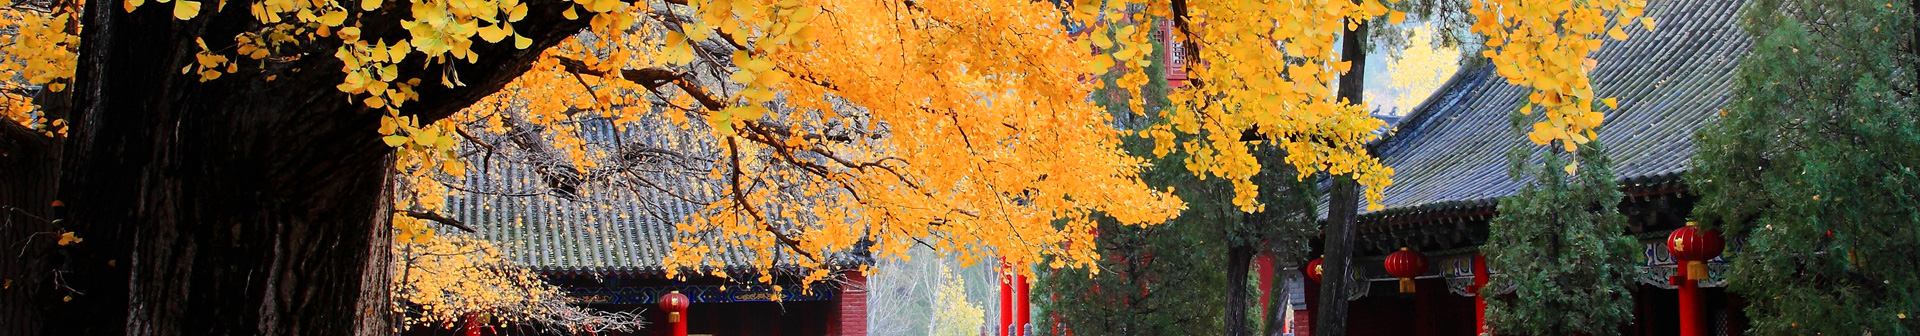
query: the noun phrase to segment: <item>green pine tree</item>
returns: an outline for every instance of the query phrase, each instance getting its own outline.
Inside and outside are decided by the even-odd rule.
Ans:
[[[1632,318],[1632,262],[1637,244],[1627,235],[1626,220],[1617,208],[1622,196],[1601,143],[1593,141],[1571,155],[1553,150],[1537,154],[1533,145],[1519,146],[1509,156],[1513,178],[1534,178],[1518,194],[1499,200],[1496,217],[1490,221],[1488,242],[1481,247],[1490,266],[1502,272],[1502,278],[1479,294],[1489,297],[1487,314],[1491,328],[1500,334],[1559,335],[1616,335]],[[1509,284],[1515,286],[1514,296],[1495,295],[1494,290]],[[1578,166],[1568,166],[1567,155],[1577,159]],[[1516,115],[1515,130],[1523,119]],[[1561,167],[1578,168],[1564,173]]]
[[[1913,2],[1877,0],[1759,0],[1746,9],[1743,26],[1753,36],[1754,48],[1738,68],[1734,98],[1721,119],[1698,133],[1700,147],[1687,181],[1701,197],[1693,216],[1707,227],[1717,227],[1744,246],[1732,246],[1729,289],[1747,299],[1751,334],[1908,335],[1920,333],[1920,239],[1920,130],[1914,94],[1920,65],[1916,60],[1916,14]]]

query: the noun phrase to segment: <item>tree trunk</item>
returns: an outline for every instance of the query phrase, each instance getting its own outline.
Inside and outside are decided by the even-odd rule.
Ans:
[[[1340,336],[1346,333],[1347,301],[1348,275],[1351,264],[1353,234],[1359,199],[1358,187],[1355,180],[1347,176],[1336,176],[1329,197],[1329,210],[1324,233],[1325,252],[1320,303],[1315,314],[1315,335],[1330,336]],[[1344,32],[1342,38],[1342,60],[1350,62],[1352,71],[1339,77],[1338,96],[1352,104],[1362,104],[1366,58],[1363,39],[1368,35],[1369,23],[1360,23],[1356,28]]]
[[[14,303],[50,300],[58,296],[48,264],[56,262],[53,247],[58,238],[57,227],[51,220],[53,216],[51,202],[58,174],[58,151],[56,142],[22,126],[0,120],[0,177],[0,219],[0,276],[0,335],[27,335],[40,333],[44,317],[43,312],[32,305]]]
[[[362,108],[333,86],[343,78],[331,44],[306,46],[292,62],[268,64],[264,70],[247,69],[206,83],[179,73],[198,49],[195,38],[217,42],[257,26],[245,5],[227,6],[189,21],[174,20],[163,10],[122,11],[117,0],[88,0],[69,133],[57,195],[72,209],[66,225],[87,241],[65,249],[64,283],[76,291],[71,300],[36,300],[47,312],[46,335],[342,335],[391,333],[387,289],[390,149],[377,139],[379,112]],[[587,20],[561,20],[559,13],[568,2],[535,3],[520,32],[535,40],[534,47],[520,51],[503,44],[476,44],[476,64],[459,63],[457,71],[470,86],[449,89],[428,83],[405,111],[426,123],[443,118],[501,87],[526,70],[539,53],[578,30]],[[394,11],[370,14],[361,29],[370,38],[401,36]],[[441,73],[446,66],[435,65],[408,76],[423,77]],[[411,62],[400,68],[422,69]]]
[[[1244,336],[1251,335],[1248,314],[1249,305],[1248,294],[1249,268],[1256,251],[1253,246],[1229,246],[1228,251],[1227,278],[1225,327],[1226,335],[1233,336]]]

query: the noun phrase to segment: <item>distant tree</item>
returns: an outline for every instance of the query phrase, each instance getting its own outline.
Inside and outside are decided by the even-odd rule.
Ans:
[[[1594,141],[1570,154],[1528,145],[1517,146],[1509,155],[1512,178],[1533,178],[1515,195],[1499,200],[1497,216],[1489,223],[1489,236],[1481,251],[1486,254],[1489,265],[1502,271],[1504,282],[1516,286],[1513,296],[1495,295],[1494,289],[1503,285],[1490,286],[1478,293],[1489,298],[1487,315],[1491,328],[1500,334],[1561,335],[1613,335],[1632,319],[1632,297],[1629,292],[1636,242],[1627,235],[1626,218],[1616,209],[1623,195],[1619,189],[1602,145]],[[1514,116],[1516,130],[1526,118]]]
[[[1217,312],[1227,303],[1220,290],[1226,285],[1226,250],[1220,248],[1227,223],[1240,222],[1239,213],[1227,199],[1232,187],[1220,179],[1205,182],[1183,168],[1184,155],[1176,151],[1163,152],[1164,156],[1155,157],[1156,143],[1144,137],[1125,137],[1122,144],[1129,154],[1150,159],[1141,179],[1156,188],[1172,187],[1187,204],[1185,210],[1170,222],[1154,226],[1125,225],[1108,218],[1101,218],[1094,244],[1099,247],[1096,267],[1085,269],[1057,269],[1041,276],[1034,291],[1039,310],[1058,316],[1065,327],[1080,335],[1168,335],[1221,333],[1224,321]],[[1126,130],[1142,129],[1158,120],[1154,113],[1169,106],[1166,96],[1170,89],[1164,76],[1150,76],[1137,98],[1119,90],[1097,90],[1092,99],[1116,117],[1116,126]],[[1156,45],[1148,67],[1110,71],[1100,79],[1113,86],[1124,71],[1157,74],[1165,69],[1164,48]],[[1146,111],[1136,112],[1128,106],[1135,102]],[[1037,323],[1043,328],[1052,329],[1051,323]]]
[[[1251,309],[1258,296],[1247,284],[1256,277],[1249,272],[1254,254],[1276,248],[1304,250],[1305,240],[1314,230],[1312,194],[1286,163],[1262,163],[1262,172],[1253,179],[1262,191],[1257,198],[1261,212],[1249,215],[1234,204],[1232,182],[1201,177],[1184,167],[1191,154],[1184,150],[1165,147],[1148,137],[1125,137],[1123,147],[1131,154],[1149,160],[1141,178],[1154,188],[1170,188],[1188,204],[1178,217],[1163,225],[1141,227],[1102,219],[1096,241],[1102,255],[1095,270],[1061,269],[1043,276],[1036,291],[1043,311],[1057,313],[1074,332],[1097,335],[1249,334],[1255,312]],[[1165,123],[1157,115],[1169,105],[1170,88],[1164,76],[1152,76],[1135,97],[1121,90],[1097,91],[1093,99],[1116,117],[1118,128],[1141,130]],[[1111,85],[1122,77],[1120,72],[1164,73],[1164,48],[1157,46],[1147,67],[1114,71],[1102,78]],[[1268,147],[1273,152],[1255,152],[1257,158],[1278,158],[1284,156]],[[1139,106],[1145,110],[1137,112],[1129,106]]]
[[[970,302],[965,278],[951,272],[943,265],[939,270],[940,281],[934,302],[937,308],[927,335],[940,336],[975,336],[985,324],[985,309]]]
[[[868,277],[868,334],[879,336],[936,334],[949,326],[941,324],[957,321],[952,313],[962,305],[977,307],[996,307],[998,282],[993,267],[984,262],[967,265],[953,257],[940,255],[938,251],[923,247],[914,247],[905,258],[882,257],[875,259],[874,272]],[[947,286],[958,286],[959,293],[947,293]],[[998,317],[990,314],[981,318],[990,320]]]
[[[1693,214],[1704,226],[1721,228],[1733,241],[1728,289],[1748,299],[1749,334],[1910,335],[1920,332],[1920,210],[1920,112],[1915,97],[1919,66],[1915,3],[1899,1],[1835,0],[1760,0],[1744,11],[1743,26],[1753,37],[1754,47],[1738,69],[1734,98],[1721,119],[1698,132],[1700,147],[1687,181],[1702,197]]]

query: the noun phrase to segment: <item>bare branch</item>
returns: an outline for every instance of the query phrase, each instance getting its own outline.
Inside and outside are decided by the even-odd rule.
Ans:
[[[460,229],[466,232],[476,232],[476,230],[455,219],[442,215],[436,212],[413,210],[394,209],[394,213],[405,215],[413,218],[433,221]]]

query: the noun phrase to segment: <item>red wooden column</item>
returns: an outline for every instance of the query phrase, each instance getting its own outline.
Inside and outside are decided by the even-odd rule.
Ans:
[[[1476,294],[1474,296],[1476,327],[1476,333],[1479,335],[1491,335],[1486,322],[1486,295],[1481,293],[1481,289],[1485,287],[1489,281],[1490,276],[1484,255],[1476,253],[1472,262],[1473,274],[1473,285],[1469,290]]]
[[[1699,299],[1698,281],[1709,277],[1707,262],[1720,254],[1724,246],[1723,241],[1716,230],[1704,229],[1693,222],[1688,222],[1685,226],[1671,231],[1665,245],[1676,262],[1676,275],[1671,279],[1678,289],[1680,336],[1704,336],[1704,324]]]
[[[1016,290],[1015,303],[1015,323],[1013,326],[1016,335],[1023,336],[1027,335],[1027,329],[1031,322],[1030,302],[1029,293],[1029,285],[1027,277],[1022,273],[1014,273],[1016,278],[1015,281]]]
[[[1013,293],[1011,269],[1010,265],[1002,259],[999,278],[1000,282],[999,293],[1000,304],[998,325],[995,331],[995,336],[1007,336],[1013,321]]]
[[[1299,336],[1311,336],[1313,323],[1317,317],[1317,312],[1320,290],[1320,285],[1319,281],[1310,279],[1303,284],[1303,297],[1305,300],[1305,308],[1301,313],[1295,316],[1295,321],[1293,328],[1294,335]]]
[[[1698,301],[1699,292],[1697,280],[1689,279],[1683,271],[1671,279],[1678,288],[1678,308],[1680,336],[1705,336],[1704,327],[1701,316],[1701,308]]]
[[[1436,295],[1447,295],[1443,289],[1438,291],[1429,289],[1431,290],[1417,292],[1413,294],[1415,297],[1415,323],[1416,330],[1415,335],[1420,336],[1435,336],[1438,331],[1435,325],[1437,319],[1433,316],[1436,312],[1433,301]],[[1441,281],[1441,286],[1445,286],[1443,277]]]
[[[1258,315],[1263,320],[1268,314],[1271,310],[1280,303],[1270,302],[1272,297],[1272,291],[1274,290],[1277,259],[1272,253],[1263,251],[1256,256],[1255,262],[1259,269],[1258,277],[1258,288],[1259,296],[1258,300],[1261,308]]]

